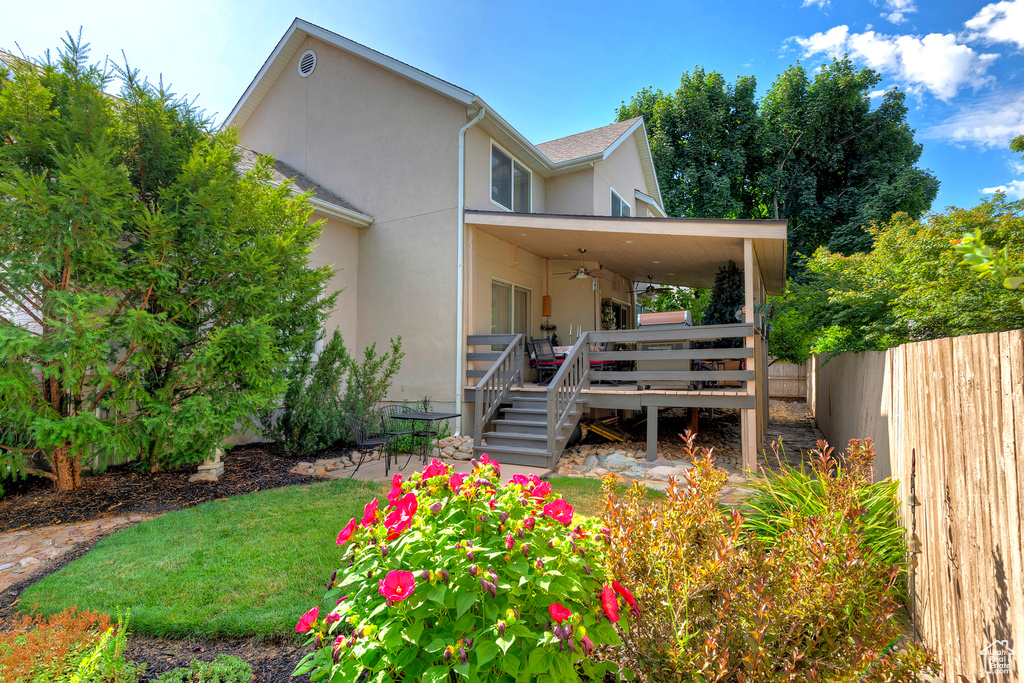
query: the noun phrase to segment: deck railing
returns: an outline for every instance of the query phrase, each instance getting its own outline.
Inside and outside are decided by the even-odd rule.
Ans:
[[[725,338],[745,338],[754,335],[753,325],[748,324],[697,326],[679,329],[660,329],[653,327],[634,330],[590,332],[588,336],[591,344],[623,344],[640,343],[638,350],[624,350],[590,351],[589,356],[592,361],[641,362],[648,361],[699,361],[744,360],[753,358],[753,349],[748,347],[694,349],[644,349],[643,345],[688,342],[714,341]],[[754,379],[754,369],[733,370],[673,369],[647,369],[639,366],[635,369],[594,369],[590,371],[590,380],[647,385],[654,383],[684,388],[693,383],[703,386],[728,382],[746,382]]]
[[[470,335],[467,340],[467,346],[495,346],[506,345],[502,351],[474,352],[467,353],[467,361],[494,361],[491,367],[485,371],[475,385],[474,444],[481,444],[484,426],[494,415],[502,403],[508,402],[510,390],[514,386],[523,387],[524,345],[524,337],[521,333],[512,335]]]
[[[580,337],[564,359],[558,371],[547,386],[547,404],[548,426],[547,436],[548,452],[553,462],[560,452],[559,441],[567,440],[569,434],[562,434],[568,425],[580,394],[590,386],[590,357],[588,335],[594,334],[585,332]]]

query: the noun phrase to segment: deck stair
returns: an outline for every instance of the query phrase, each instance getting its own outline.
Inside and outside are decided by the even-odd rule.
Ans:
[[[548,451],[548,422],[547,399],[544,393],[538,396],[529,392],[511,391],[510,396],[511,404],[504,404],[500,409],[500,416],[491,422],[493,430],[483,434],[486,446],[474,445],[474,458],[486,453],[497,462],[551,468],[556,463],[570,436],[586,409],[586,401],[582,399],[577,401],[571,418],[556,436],[556,453]]]

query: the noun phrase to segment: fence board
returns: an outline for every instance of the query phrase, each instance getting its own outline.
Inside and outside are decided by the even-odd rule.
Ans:
[[[912,593],[918,637],[938,652],[946,680],[959,681],[960,674],[972,681],[986,677],[980,652],[995,640],[1008,640],[1017,654],[1010,658],[1010,680],[1020,680],[1024,655],[1024,367],[1024,331],[1015,331],[907,344],[883,354],[881,361],[871,354],[843,354],[822,365],[812,358],[807,389],[818,424],[831,443],[843,444],[848,435],[871,436],[883,424],[887,434],[888,459],[893,477],[900,478],[903,518],[909,536],[914,525],[919,543]],[[910,480],[913,473],[918,507],[910,504]]]

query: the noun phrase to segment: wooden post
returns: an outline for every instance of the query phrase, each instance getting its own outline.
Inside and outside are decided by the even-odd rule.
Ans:
[[[741,443],[742,469],[749,472],[757,472],[757,408],[741,409]],[[752,238],[744,238],[745,322],[750,324],[754,323],[754,278],[755,270]],[[746,393],[750,396],[756,396],[756,381],[749,379],[746,383]],[[752,335],[744,340],[747,348],[754,349],[754,339]],[[751,360],[756,363],[757,359],[756,354]]]
[[[651,405],[647,407],[647,461],[653,461],[657,459],[658,443],[658,407]]]
[[[698,431],[698,408],[692,407],[690,410],[690,422],[689,429],[691,433],[696,434]]]

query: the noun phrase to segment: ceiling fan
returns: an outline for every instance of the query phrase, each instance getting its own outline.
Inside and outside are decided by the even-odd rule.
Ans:
[[[568,275],[569,280],[577,279],[581,280],[593,277],[598,277],[603,276],[604,272],[602,269],[589,269],[584,264],[584,255],[587,251],[584,247],[577,250],[581,255],[581,261],[579,266],[573,271],[569,271],[557,273],[553,273],[554,276],[559,276]]]
[[[641,289],[639,285],[643,283],[638,283],[638,288],[634,292],[634,293],[638,299],[647,299],[652,298],[658,294],[664,293],[672,291],[671,288],[665,287],[655,287],[653,284],[653,275],[648,275],[649,282],[647,286]]]

